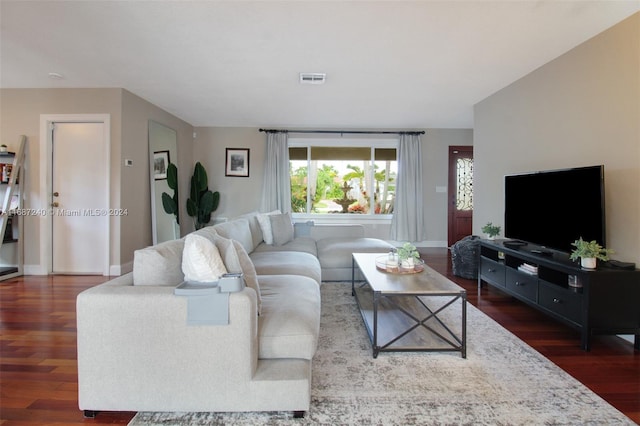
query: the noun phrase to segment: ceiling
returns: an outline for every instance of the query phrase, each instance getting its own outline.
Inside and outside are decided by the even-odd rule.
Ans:
[[[640,0],[600,1],[322,1],[0,1],[0,84],[2,88],[124,88],[195,126],[229,126],[310,128],[473,128],[473,105],[500,89],[640,10]],[[325,85],[300,85],[299,72],[327,72]],[[62,80],[48,77],[51,72],[62,74]]]

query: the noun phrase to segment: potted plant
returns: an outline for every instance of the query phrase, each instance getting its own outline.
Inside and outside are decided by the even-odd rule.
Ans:
[[[397,251],[398,259],[400,263],[402,268],[409,269],[413,269],[415,265],[415,259],[419,259],[420,257],[419,253],[414,245],[409,242],[405,242]]]
[[[6,153],[8,148],[6,144],[1,144],[0,147],[0,153]]]
[[[501,226],[493,225],[492,222],[489,222],[481,228],[482,232],[486,234],[488,234],[487,235],[489,239],[493,239],[500,234],[501,230]]]
[[[164,210],[167,214],[175,214],[176,223],[179,224],[178,191],[177,167],[174,163],[169,163],[167,170],[167,183],[170,189],[174,190],[173,196],[172,196],[165,192],[162,193],[162,202]]]
[[[570,245],[577,247],[571,252],[570,259],[573,260],[580,258],[581,266],[586,269],[596,269],[597,259],[605,261],[609,260],[609,255],[613,253],[613,250],[604,248],[594,240],[589,242],[584,240],[581,237]]]
[[[217,209],[219,203],[220,195],[218,191],[214,192],[208,189],[208,179],[206,171],[200,162],[196,162],[193,175],[191,179],[190,197],[187,200],[187,211],[188,215],[194,218],[194,224],[196,230],[200,229],[208,224],[211,218],[211,213]]]

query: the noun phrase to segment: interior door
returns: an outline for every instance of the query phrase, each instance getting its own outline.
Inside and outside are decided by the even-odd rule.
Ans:
[[[450,246],[464,237],[472,234],[473,198],[473,146],[449,146],[449,152],[448,207],[448,245]]]
[[[109,213],[108,209],[107,166],[105,151],[104,123],[77,123],[61,122],[54,124],[52,134],[52,188],[51,200],[52,236],[51,240],[52,272],[63,274],[105,274],[105,264],[108,252],[108,227]]]

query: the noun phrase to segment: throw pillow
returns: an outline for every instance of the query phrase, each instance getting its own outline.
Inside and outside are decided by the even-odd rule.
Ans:
[[[199,235],[189,234],[185,239],[182,261],[182,270],[185,277],[185,281],[206,282],[210,282],[217,281],[221,275],[228,272],[223,262],[218,249],[209,239]]]
[[[281,214],[281,211],[277,210],[267,213],[262,213],[257,215],[258,222],[263,234],[263,239],[266,244],[273,245],[273,235],[271,227],[270,217],[268,216],[275,214]]]
[[[273,245],[279,246],[283,245],[293,240],[294,236],[294,228],[291,217],[290,213],[271,215],[270,219],[273,237]]]
[[[219,250],[224,263],[229,273],[243,273],[245,282],[248,287],[253,288],[257,296],[257,310],[259,315],[261,311],[261,295],[257,279],[255,268],[242,244],[236,241],[219,236],[215,236],[215,243]]]

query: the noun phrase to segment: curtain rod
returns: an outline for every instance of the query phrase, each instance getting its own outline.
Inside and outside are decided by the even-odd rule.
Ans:
[[[260,128],[259,131],[269,133],[303,133],[326,134],[392,134],[409,134],[418,135],[425,134],[425,131],[368,131],[346,130],[293,130],[271,129],[264,129]]]

